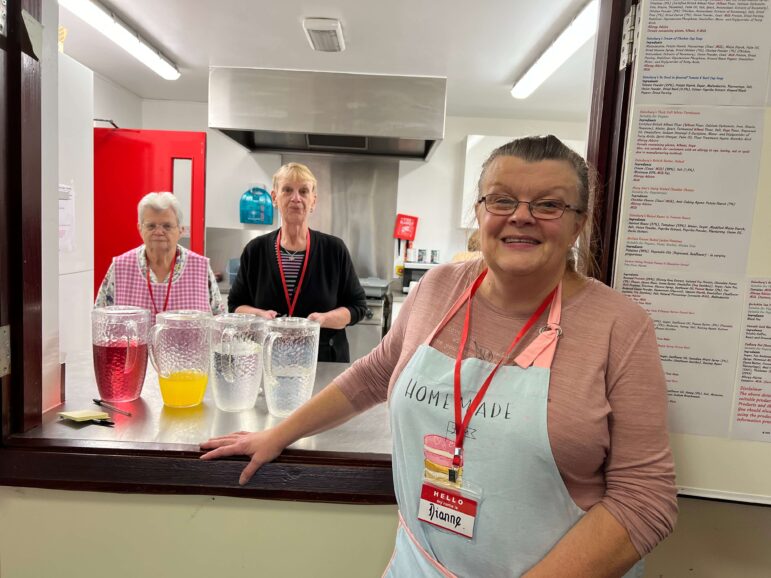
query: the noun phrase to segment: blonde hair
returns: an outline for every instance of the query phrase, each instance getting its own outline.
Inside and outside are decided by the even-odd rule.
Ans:
[[[479,238],[479,229],[475,229],[468,238],[467,243],[467,251],[472,252],[481,251],[481,246]]]
[[[182,223],[182,210],[178,199],[172,192],[151,192],[144,196],[138,203],[138,223],[141,225],[144,210],[148,208],[158,211],[163,211],[171,208],[175,214],[178,225]]]
[[[283,180],[306,181],[312,183],[312,192],[316,193],[317,180],[309,168],[303,164],[294,162],[290,162],[281,166],[273,176],[273,190],[278,191],[279,182]]]

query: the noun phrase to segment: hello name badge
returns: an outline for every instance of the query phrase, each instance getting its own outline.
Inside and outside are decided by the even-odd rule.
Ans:
[[[477,512],[478,504],[477,500],[471,499],[458,491],[451,490],[424,483],[422,488],[417,519],[468,538],[472,539]]]

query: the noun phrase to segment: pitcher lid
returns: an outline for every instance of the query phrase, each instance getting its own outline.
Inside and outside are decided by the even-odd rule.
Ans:
[[[243,326],[247,326],[257,324],[262,324],[266,323],[266,319],[256,315],[240,313],[225,313],[214,316],[212,320],[216,324]]]
[[[197,310],[172,310],[159,313],[157,314],[156,319],[158,321],[162,320],[171,321],[187,321],[204,320],[212,318],[212,314],[209,312],[205,312]]]
[[[143,317],[150,318],[151,312],[147,309],[133,306],[121,305],[109,305],[111,306],[99,307],[92,309],[92,316],[100,317],[101,316],[106,316],[117,319],[135,317]]]
[[[291,329],[292,328],[307,328],[320,327],[320,324],[316,321],[310,320],[306,318],[298,317],[290,317],[286,316],[284,317],[277,317],[267,321],[267,326],[271,328]]]

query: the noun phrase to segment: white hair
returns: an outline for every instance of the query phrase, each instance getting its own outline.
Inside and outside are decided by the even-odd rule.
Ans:
[[[144,196],[140,201],[138,205],[138,221],[141,226],[142,218],[144,210],[148,208],[158,211],[163,211],[171,208],[174,212],[179,225],[182,223],[182,211],[180,203],[174,194],[170,192],[151,192]]]

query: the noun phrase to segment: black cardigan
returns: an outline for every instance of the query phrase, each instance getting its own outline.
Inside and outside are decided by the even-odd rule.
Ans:
[[[351,319],[349,325],[353,325],[365,316],[367,309],[365,293],[359,282],[349,253],[342,240],[334,236],[311,230],[310,237],[310,258],[294,312],[295,317],[305,317],[314,312],[322,313],[344,306],[350,311]],[[276,254],[277,230],[256,238],[249,242],[244,249],[240,261],[240,268],[228,295],[228,307],[231,312],[242,304],[266,310],[274,310],[281,314],[288,314],[288,308],[283,290]],[[318,361],[350,362],[350,355],[345,330],[321,328]]]

